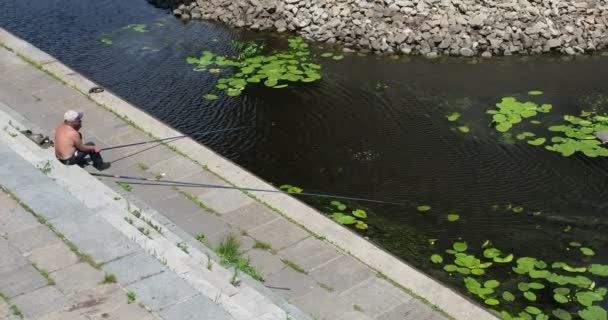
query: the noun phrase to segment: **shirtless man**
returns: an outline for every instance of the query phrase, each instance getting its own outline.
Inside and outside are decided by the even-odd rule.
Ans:
[[[102,171],[110,167],[110,163],[104,163],[100,153],[101,147],[95,146],[93,142],[82,143],[82,135],[79,131],[82,125],[82,121],[83,113],[69,110],[64,115],[64,121],[57,126],[55,136],[55,151],[57,159],[62,163],[66,165],[78,165],[82,167],[87,164],[86,155],[90,156],[94,167],[98,170]]]

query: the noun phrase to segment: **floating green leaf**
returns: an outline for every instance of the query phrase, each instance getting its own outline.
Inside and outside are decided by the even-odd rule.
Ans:
[[[494,262],[499,263],[508,263],[512,261],[514,257],[514,255],[512,254],[508,254],[507,256],[503,257],[494,257],[493,260]]]
[[[538,146],[544,144],[546,140],[546,139],[541,137],[536,139],[527,141],[527,143],[534,146]]]
[[[447,116],[448,121],[452,122],[458,120],[460,118],[461,114],[457,112],[455,112],[451,113],[451,114]]]
[[[534,96],[538,95],[542,95],[543,93],[542,91],[534,90],[530,91],[529,90],[528,94]]]
[[[556,302],[564,304],[568,302],[569,301],[567,297],[566,296],[561,294],[555,293],[553,296],[553,297]]]
[[[531,120],[530,123],[533,124],[537,125],[541,124],[541,122],[537,120]]]
[[[367,218],[367,214],[365,210],[359,209],[355,209],[357,210],[352,211],[352,215],[356,216],[354,217],[363,218],[361,219]]]
[[[457,270],[459,268],[455,265],[446,265],[442,268],[446,271],[449,272],[453,272]]]
[[[469,127],[465,125],[466,126],[459,126],[458,129],[460,132],[465,133],[469,133],[470,131]]]
[[[341,224],[346,225],[354,224],[358,221],[357,220],[356,218],[349,215],[347,215],[337,212],[339,213],[334,213],[331,215],[332,219]]]
[[[534,135],[536,134],[529,132],[522,132],[524,133],[517,134],[516,137],[519,140],[525,140],[527,138],[536,136]]]
[[[557,294],[564,295],[564,296],[569,294],[571,289],[560,287],[558,288],[553,289],[553,292]]]
[[[454,250],[458,252],[462,252],[466,251],[468,247],[466,243],[467,242],[455,242],[453,245]]]
[[[505,301],[510,302],[514,301],[515,300],[515,296],[510,292],[508,291],[504,291],[502,295],[502,297]]]
[[[209,69],[209,73],[219,73],[222,71],[218,68],[211,68],[213,69]]]
[[[521,122],[523,118],[527,118],[535,116],[537,114],[538,104],[531,102],[521,102],[513,97],[504,97],[501,102],[496,104],[498,110],[489,110],[485,113],[492,114],[492,122],[496,124],[496,129],[500,132],[507,132],[513,125]]]
[[[493,288],[491,289],[497,288],[500,284],[500,282],[496,280],[489,280],[485,282],[484,283],[484,287],[489,288]]]
[[[572,320],[572,317],[570,313],[565,310],[561,309],[556,309],[552,311],[552,314],[556,317],[561,320]]]
[[[525,291],[527,292],[523,292],[525,293],[523,294],[525,298],[531,301],[536,301],[537,297],[536,294],[530,291]]]
[[[107,45],[112,45],[113,43],[113,42],[109,37],[105,36],[101,38],[101,42]]]
[[[418,211],[423,212],[429,211],[431,208],[431,206],[427,205],[419,205],[417,208]]]
[[[518,207],[513,207],[512,211],[515,213],[520,213],[524,211],[524,208],[520,206],[516,206]]]
[[[203,98],[210,101],[215,100],[217,100],[219,97],[217,95],[213,94],[207,94],[203,96]]]
[[[437,254],[433,254],[431,257],[431,261],[436,264],[442,263],[443,262],[443,258],[439,255]]]
[[[367,230],[368,228],[368,227],[367,223],[366,223],[362,221],[357,221],[355,227],[358,229],[363,230]]]
[[[589,291],[585,291],[587,292],[577,292],[575,296],[576,296],[577,301],[582,305],[587,307],[592,305],[595,301],[602,301],[603,297],[597,293]]]
[[[588,256],[594,256],[595,254],[593,250],[589,248],[585,247],[581,247],[580,250],[583,255]]]
[[[582,245],[578,242],[573,242],[575,241],[569,243],[569,245],[573,247],[579,247]]]
[[[485,305],[486,304],[492,306],[499,305],[500,303],[497,299],[491,298],[484,300]]]
[[[451,213],[453,214],[448,214],[447,216],[447,220],[451,222],[454,222],[459,220],[460,218],[461,217],[457,214],[455,214]]]
[[[331,58],[334,60],[338,61],[343,59],[345,57],[341,55],[335,55]]]
[[[578,311],[578,315],[584,320],[607,320],[608,315],[607,314],[606,310],[599,306],[590,306],[586,308],[586,309]]]
[[[607,265],[595,264],[591,264],[589,267],[589,272],[595,275],[606,277],[608,277],[608,267]]]
[[[332,57],[333,55],[333,53],[329,52],[325,52],[327,53],[323,53],[319,56],[327,58],[329,57]]]
[[[489,249],[485,249],[483,253],[484,257],[489,258],[499,257],[502,252],[498,249],[494,248],[487,248]]]
[[[532,306],[527,306],[525,309],[526,312],[533,315],[537,315],[542,313],[542,311],[536,307]]]

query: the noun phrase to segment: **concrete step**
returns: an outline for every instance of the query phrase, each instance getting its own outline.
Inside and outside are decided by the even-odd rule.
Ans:
[[[232,284],[239,277],[216,262],[218,258],[211,250],[202,246],[193,247],[183,250],[176,245],[185,241],[174,232],[164,227],[166,223],[159,221],[161,215],[142,210],[90,175],[85,171],[75,166],[67,167],[55,160],[52,149],[43,150],[17,131],[26,126],[0,110],[0,149],[0,182],[14,193],[37,213],[42,215],[69,239],[75,243],[101,265],[103,270],[115,274],[120,284],[137,292],[143,302],[166,319],[199,319],[202,313],[213,315],[210,319],[309,319],[290,304],[281,303],[282,308],[246,282],[236,286]]]

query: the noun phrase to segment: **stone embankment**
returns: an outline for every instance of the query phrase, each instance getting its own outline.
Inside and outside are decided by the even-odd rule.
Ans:
[[[364,52],[421,54],[431,58],[440,55],[483,56],[559,52],[570,55],[581,54],[608,48],[608,0],[390,0],[205,0],[189,1],[171,0],[173,14],[184,19],[200,19],[220,21],[232,26],[261,30],[292,31],[312,40],[343,45],[345,51],[355,50]],[[148,0],[159,3],[166,0]]]

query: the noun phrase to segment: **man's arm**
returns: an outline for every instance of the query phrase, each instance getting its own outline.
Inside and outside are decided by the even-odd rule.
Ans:
[[[82,139],[80,133],[79,135],[77,131],[72,134],[72,138],[74,141],[74,146],[75,146],[77,150],[84,152],[92,152],[99,153],[101,150],[101,148],[97,146],[90,146],[82,143]]]

